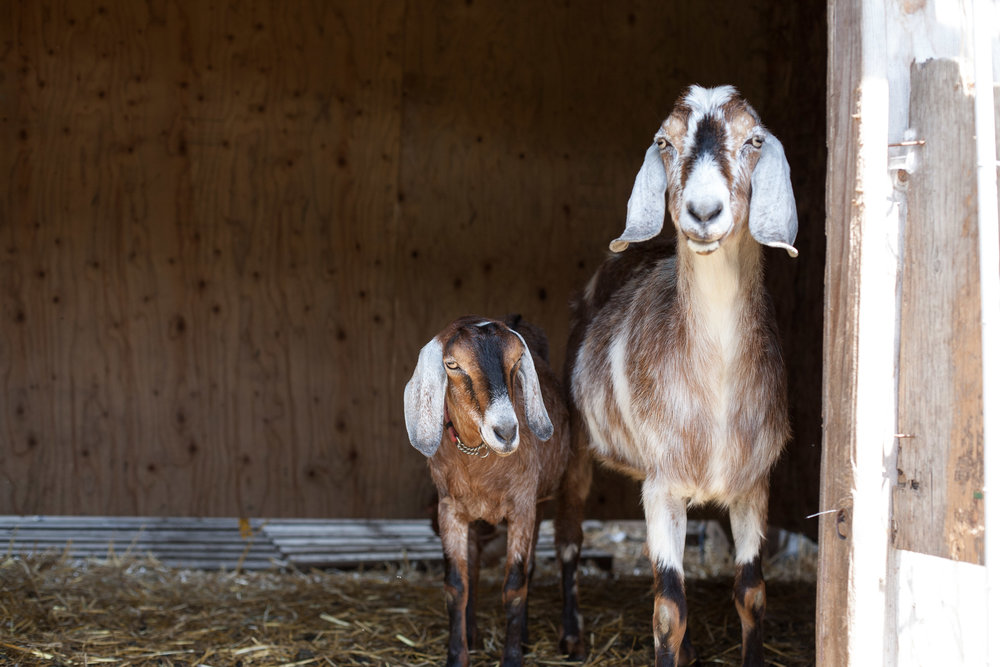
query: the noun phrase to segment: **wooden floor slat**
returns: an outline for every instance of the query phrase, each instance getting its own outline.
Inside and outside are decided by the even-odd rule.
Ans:
[[[309,568],[342,568],[386,562],[433,562],[442,560],[440,540],[434,533],[428,520],[334,520],[252,519],[242,522],[245,537],[238,518],[21,516],[0,516],[0,552],[8,555],[65,554],[72,558],[97,558],[150,555],[168,566],[198,569],[267,569],[288,567]],[[540,558],[555,558],[552,522],[543,522],[537,551]],[[584,549],[583,556],[608,569],[612,566],[610,554]]]

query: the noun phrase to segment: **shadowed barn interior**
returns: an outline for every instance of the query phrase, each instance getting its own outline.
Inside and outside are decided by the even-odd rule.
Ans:
[[[401,394],[422,343],[456,315],[521,313],[547,330],[556,368],[563,362],[570,295],[581,288],[623,226],[626,200],[646,146],[681,90],[690,83],[736,85],[786,147],[799,207],[798,260],[767,250],[767,273],[785,346],[794,437],[772,477],[771,523],[814,535],[819,480],[824,235],[826,6],[817,2],[727,2],[704,5],[672,1],[527,3],[457,2],[67,2],[12,2],[0,12],[0,378],[0,514],[57,514],[402,518],[423,516],[433,491],[423,458],[406,443]],[[636,486],[600,471],[591,497],[588,518],[640,517]]]

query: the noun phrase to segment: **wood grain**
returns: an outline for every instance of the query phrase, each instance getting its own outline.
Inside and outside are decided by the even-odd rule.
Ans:
[[[8,3],[0,12],[0,432],[0,513],[344,517],[417,517],[428,509],[431,487],[423,460],[406,442],[400,399],[421,345],[458,314],[519,312],[547,329],[555,367],[561,367],[570,295],[583,285],[622,226],[625,205],[643,149],[684,85],[736,83],[786,145],[800,207],[800,260],[769,253],[768,277],[788,355],[795,439],[776,472],[772,522],[808,531],[816,502],[823,235],[823,19],[819,5],[727,2],[711,6],[646,0],[620,5],[584,0],[543,6],[439,0],[429,3],[253,0],[237,4],[58,0]],[[641,514],[635,485],[608,473],[592,494],[591,517],[635,517]]]
[[[983,433],[982,362],[973,103],[971,87],[964,81],[957,60],[936,59],[911,67],[910,125],[926,143],[920,148],[920,164],[908,180],[908,208],[905,232],[901,296],[899,403],[899,448],[894,503],[895,547],[971,563],[983,564]]]
[[[4,212],[3,437],[6,443],[0,494],[6,512],[348,515],[365,513],[391,491],[375,480],[396,474],[390,366],[383,361],[392,329],[393,269],[390,250],[395,227],[400,96],[402,9],[397,3],[244,3],[238,4],[17,3],[9,10],[18,39],[4,57],[5,87],[17,106],[4,112],[16,131],[12,192]]]
[[[854,435],[858,349],[857,345],[860,261],[860,218],[856,188],[859,176],[859,136],[858,97],[861,78],[861,2],[855,1],[828,3],[829,48],[827,76],[827,142],[828,146],[826,204],[826,282],[823,354],[823,440],[820,506],[824,512],[819,518],[819,565],[817,587],[816,660],[818,666],[849,665],[848,644],[852,501],[852,459],[857,443]]]

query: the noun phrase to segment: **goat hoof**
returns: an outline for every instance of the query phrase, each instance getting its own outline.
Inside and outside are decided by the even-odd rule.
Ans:
[[[519,655],[504,655],[501,665],[501,667],[523,667],[523,655],[517,654]]]
[[[682,641],[680,652],[678,658],[678,663],[679,667],[696,666],[701,665],[697,652],[690,639],[690,628],[687,628]]]
[[[561,651],[567,655],[568,659],[578,661],[583,661],[587,656],[587,650],[585,642],[579,637],[570,636],[566,636],[560,639],[559,646]]]

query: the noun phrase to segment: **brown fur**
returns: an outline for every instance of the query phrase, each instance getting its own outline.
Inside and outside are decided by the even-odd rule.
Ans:
[[[468,528],[473,521],[482,520],[494,524],[507,520],[507,558],[504,602],[508,615],[508,632],[503,664],[520,663],[520,641],[526,615],[527,585],[533,563],[539,517],[537,506],[541,499],[557,497],[556,536],[558,550],[574,547],[576,557],[562,564],[574,585],[574,594],[563,602],[568,607],[563,617],[579,618],[575,589],[576,570],[582,538],[582,510],[590,480],[589,456],[585,450],[573,449],[569,435],[569,416],[560,384],[547,362],[547,340],[541,330],[515,317],[507,318],[506,325],[520,332],[530,350],[545,405],[554,430],[550,440],[542,442],[527,425],[522,394],[515,370],[524,350],[519,339],[502,325],[494,331],[502,340],[504,378],[519,421],[520,444],[512,454],[502,457],[492,453],[484,459],[459,451],[445,429],[439,449],[427,461],[439,495],[438,519],[446,559],[461,577],[465,590],[474,589],[479,565],[468,558],[470,552],[478,553],[475,534]],[[481,371],[474,337],[488,335],[478,323],[491,320],[468,316],[452,323],[437,336],[444,346],[445,358],[454,357],[468,375],[468,383],[450,375],[445,397],[447,411],[461,440],[471,447],[479,443],[478,422],[490,401],[486,379]],[[468,664],[468,638],[474,638],[475,631],[466,620],[466,612],[451,615],[452,640],[449,645],[449,664]],[[586,653],[580,628],[564,626],[562,639],[569,653],[580,658]],[[474,609],[467,610],[474,626]],[[467,598],[460,596],[457,601],[464,606]],[[446,581],[446,591],[452,596],[451,585]]]

